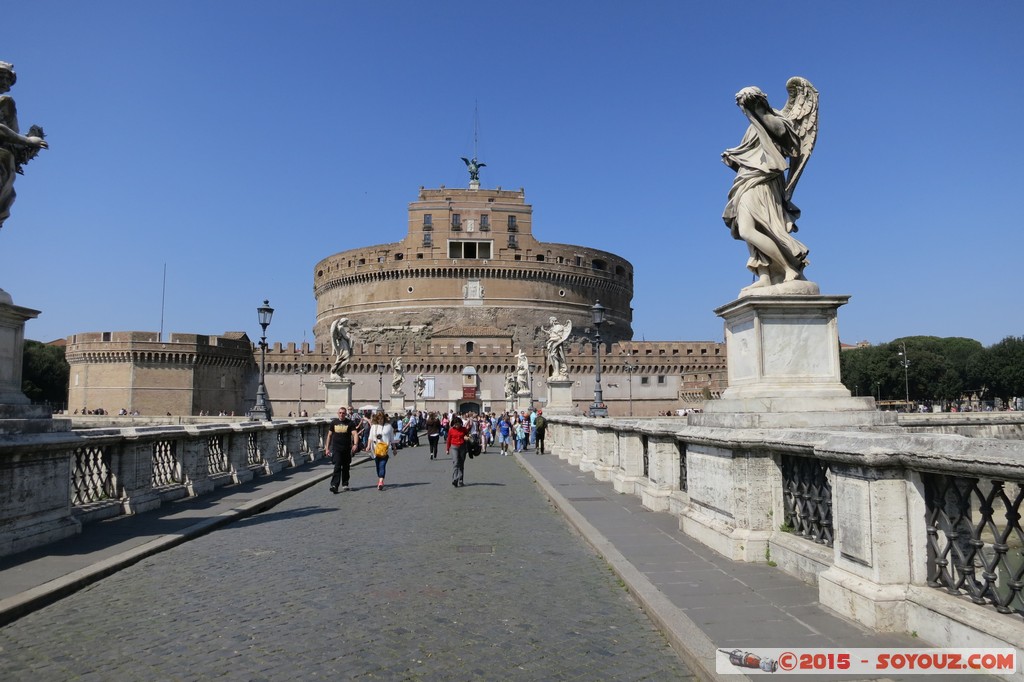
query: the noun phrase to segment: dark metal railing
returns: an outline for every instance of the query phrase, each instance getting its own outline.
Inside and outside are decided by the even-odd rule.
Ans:
[[[925,489],[928,553],[928,585],[969,598],[977,604],[994,606],[999,613],[1024,615],[1024,533],[1020,524],[1024,487],[1022,483],[926,473],[922,475]]]
[[[785,524],[796,535],[830,547],[833,545],[832,506],[832,493],[828,462],[810,458],[781,454],[780,459],[783,483],[784,519]]]
[[[176,441],[164,440],[153,443],[152,482],[154,487],[158,487],[182,483],[181,472],[182,468],[178,455]]]
[[[71,505],[84,505],[116,497],[115,485],[110,465],[110,456],[108,450],[100,445],[87,445],[74,450],[71,474]]]

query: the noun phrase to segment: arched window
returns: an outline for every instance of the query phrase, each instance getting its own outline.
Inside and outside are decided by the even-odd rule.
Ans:
[[[467,341],[466,344],[466,352],[468,353],[472,353],[474,349],[475,345],[473,341]]]

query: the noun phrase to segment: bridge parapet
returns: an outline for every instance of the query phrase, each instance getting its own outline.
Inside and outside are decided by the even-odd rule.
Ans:
[[[849,431],[831,429],[723,428],[690,425],[685,419],[604,419],[551,415],[547,439],[553,453],[614,486],[620,492],[638,495],[646,507],[678,516],[680,530],[736,561],[767,562],[818,586],[821,604],[878,631],[913,632],[937,646],[1024,646],[1024,531],[1020,521],[1024,503],[1024,441],[907,432],[900,429]]]
[[[0,438],[0,557],[79,533],[83,523],[150,510],[175,499],[206,494],[223,485],[251,480],[254,476],[273,474],[284,468],[311,461],[323,450],[327,418],[260,422],[244,422],[201,425],[132,427],[28,435]]]

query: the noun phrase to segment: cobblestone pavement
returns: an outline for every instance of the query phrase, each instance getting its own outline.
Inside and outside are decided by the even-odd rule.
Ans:
[[[353,469],[354,491],[331,495],[326,481],[266,511],[152,557],[0,629],[0,677],[4,680],[297,680],[320,679],[399,680],[660,680],[695,679],[606,565],[567,525],[515,459],[490,453],[466,463],[466,487],[452,488],[449,459],[429,460],[425,447],[404,450],[390,462],[386,490],[377,492],[372,465]]]

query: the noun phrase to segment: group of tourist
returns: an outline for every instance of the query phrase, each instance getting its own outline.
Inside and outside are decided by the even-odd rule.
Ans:
[[[508,456],[510,444],[518,452],[526,452],[531,444],[543,455],[547,422],[541,409],[527,411],[483,414],[471,413],[457,415],[452,411],[441,413],[410,412],[389,416],[384,410],[359,412],[342,407],[329,424],[324,453],[333,460],[334,470],[330,483],[331,493],[350,490],[350,469],[353,456],[362,450],[371,455],[375,463],[378,480],[377,490],[384,491],[387,463],[403,447],[419,447],[419,431],[426,431],[430,459],[438,459],[439,443],[445,442],[445,453],[452,458],[452,485],[457,488],[464,485],[465,459],[487,452],[488,446],[496,443],[503,455]]]

